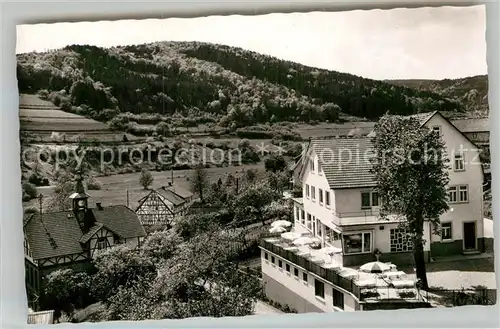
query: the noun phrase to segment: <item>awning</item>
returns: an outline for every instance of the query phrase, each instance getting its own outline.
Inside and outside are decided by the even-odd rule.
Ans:
[[[332,221],[324,221],[320,219],[320,222],[327,227],[335,232],[335,233],[340,234],[341,234],[341,231],[336,224]]]

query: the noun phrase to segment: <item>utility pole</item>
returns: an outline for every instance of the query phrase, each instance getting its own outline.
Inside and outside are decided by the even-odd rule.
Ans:
[[[39,197],[38,195],[39,206],[39,210],[40,214],[42,214],[43,206],[43,200],[44,196],[40,193]]]

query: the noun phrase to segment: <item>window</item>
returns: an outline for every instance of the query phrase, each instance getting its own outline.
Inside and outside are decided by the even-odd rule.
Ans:
[[[405,252],[413,250],[410,238],[410,236],[406,233],[408,232],[404,229],[396,228],[398,229],[391,229],[390,232],[390,251],[393,252]]]
[[[357,233],[347,234],[343,235],[344,249],[344,253],[346,254],[367,253],[371,252],[371,232],[365,232],[361,233]]]
[[[375,207],[379,206],[379,197],[378,192],[361,192],[361,208],[364,209]]]
[[[451,240],[452,238],[452,223],[450,222],[446,223],[442,223],[441,226],[441,236],[442,240]]]
[[[319,297],[323,299],[325,298],[324,283],[316,279],[315,280],[315,296]]]
[[[314,201],[316,197],[315,191],[315,187],[313,186],[311,186],[311,199]]]
[[[264,256],[265,260],[268,260],[268,253],[264,253]]]
[[[288,272],[290,272],[291,271],[290,266],[289,264],[285,264],[286,270]]]
[[[310,163],[311,171],[314,172],[315,171],[314,160],[312,159],[310,159]]]
[[[302,278],[305,283],[309,282],[308,281],[308,277],[306,273],[303,273],[303,274]]]
[[[113,238],[114,240],[114,244],[120,244],[121,242],[120,237],[119,237],[116,235],[115,234]]]
[[[465,169],[464,159],[464,155],[462,154],[455,154],[454,159],[454,171],[464,171]]]
[[[282,267],[282,261],[280,260],[278,260],[278,265],[281,269]]]
[[[433,126],[432,129],[432,131],[438,133],[439,136],[441,136],[441,126]]]
[[[305,192],[307,198],[311,197],[310,196],[310,188],[308,184],[305,185],[306,192],[306,194]]]
[[[305,211],[303,210],[301,210],[301,222],[304,226],[305,224]]]
[[[105,249],[107,246],[107,238],[105,237],[99,237],[97,241],[97,249],[102,250],[100,249]]]
[[[330,206],[330,193],[329,191],[325,191],[325,200],[326,206]]]
[[[272,255],[271,260],[272,264],[275,264],[275,257],[273,256]]]
[[[312,221],[311,216],[308,212],[307,217],[307,228],[310,230],[312,226]]]
[[[295,207],[295,221],[300,221],[300,209],[297,207]]]
[[[323,199],[323,190],[321,189],[319,189],[319,200],[320,204],[323,204],[324,200]]]
[[[448,188],[448,201],[451,203],[468,202],[468,186],[466,185],[461,185],[457,186],[452,186]]]
[[[340,291],[334,288],[332,289],[333,305],[333,306],[342,309],[344,309],[344,294]]]
[[[299,270],[296,268],[294,268],[294,276],[298,277],[299,275]]]

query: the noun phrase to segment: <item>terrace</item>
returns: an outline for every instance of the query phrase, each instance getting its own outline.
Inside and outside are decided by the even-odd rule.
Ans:
[[[415,280],[410,280],[406,273],[397,270],[396,266],[392,264],[376,262],[363,265],[360,269],[347,268],[342,266],[342,250],[334,247],[321,248],[321,241],[307,234],[296,232],[289,232],[262,239],[260,243],[261,248],[277,255],[302,268],[347,291],[355,296],[360,302],[367,303],[374,302],[381,303],[412,304],[423,308],[427,302],[421,295],[415,284]],[[372,265],[375,269],[369,269]],[[309,239],[310,243],[306,243]]]

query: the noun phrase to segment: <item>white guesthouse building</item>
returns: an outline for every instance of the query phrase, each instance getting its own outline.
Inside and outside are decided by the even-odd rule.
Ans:
[[[342,249],[340,262],[344,267],[357,266],[376,260],[375,251],[381,252],[380,261],[401,265],[413,264],[411,244],[407,243],[396,219],[380,221],[379,212],[380,200],[375,189],[376,183],[370,171],[372,165],[362,157],[372,150],[370,138],[335,138],[320,140],[311,140],[303,159],[299,176],[303,189],[303,198],[294,198],[294,231],[307,233],[320,239],[322,247],[332,246]],[[445,143],[447,155],[450,161],[448,194],[450,210],[441,216],[441,235],[432,234],[433,230],[429,221],[424,225],[425,252],[426,260],[455,254],[484,252],[483,223],[483,172],[477,147],[454,126],[438,112],[415,115],[422,125],[439,132]],[[344,289],[330,283],[339,279],[325,280],[317,276],[325,269],[312,272],[304,267],[311,267],[310,263],[293,256],[282,258],[279,253],[290,255],[267,242],[262,242],[262,275],[267,282],[266,292],[283,301],[301,300],[293,303],[302,311],[358,310],[363,308],[358,291],[346,284]],[[270,260],[270,256],[287,264],[287,273]],[[317,299],[318,285],[323,287],[320,293],[324,298]],[[311,298],[304,298],[310,289]],[[325,284],[331,288],[325,290]]]
[[[411,246],[402,239],[397,221],[380,221],[378,215],[379,201],[378,194],[374,189],[376,184],[370,171],[371,165],[362,158],[371,147],[370,138],[351,139],[312,140],[306,155],[307,159],[301,173],[303,189],[303,198],[295,200],[294,213],[296,224],[309,231],[334,246],[343,246],[343,265],[358,265],[375,259],[373,253],[377,248],[382,254],[380,259],[402,264],[412,262]],[[438,112],[414,115],[424,125],[431,129],[439,131],[443,139],[450,162],[449,176],[450,180],[448,188],[450,210],[441,217],[442,235],[431,234],[432,230],[429,222],[424,226],[426,242],[424,246],[427,259],[461,253],[480,252],[484,250],[483,227],[483,173],[479,158],[479,149],[454,126]],[[340,162],[328,158],[328,153],[341,156]],[[319,154],[327,155],[319,158]],[[327,163],[323,165],[321,158]]]

